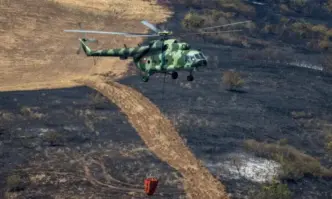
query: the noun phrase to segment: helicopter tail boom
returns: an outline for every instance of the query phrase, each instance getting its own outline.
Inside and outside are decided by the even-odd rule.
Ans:
[[[109,49],[103,50],[92,50],[88,47],[86,43],[87,39],[79,39],[81,44],[81,46],[87,56],[103,56],[120,57],[120,59],[127,59],[128,57],[132,57],[134,56],[142,53],[148,49],[149,48],[144,46],[131,48],[124,47],[126,48]]]

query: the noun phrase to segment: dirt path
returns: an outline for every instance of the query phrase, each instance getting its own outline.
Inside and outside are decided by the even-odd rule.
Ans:
[[[107,97],[112,102],[116,104],[127,116],[129,121],[137,131],[151,151],[152,151],[161,159],[183,174],[185,190],[189,198],[201,199],[205,198],[218,199],[224,199],[228,198],[227,194],[223,185],[216,179],[212,175],[192,153],[183,142],[181,138],[172,124],[160,111],[152,102],[140,93],[133,89],[115,82],[109,82],[105,83],[102,78],[94,78],[80,79],[78,82],[82,83],[98,91]]]

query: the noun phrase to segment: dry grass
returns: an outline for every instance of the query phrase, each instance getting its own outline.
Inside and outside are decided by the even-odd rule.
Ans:
[[[246,149],[253,152],[259,156],[272,159],[278,162],[282,165],[283,172],[278,176],[283,179],[299,179],[306,175],[309,175],[319,177],[332,177],[332,171],[322,166],[319,161],[315,158],[309,155],[303,153],[299,151],[293,147],[288,145],[284,145],[264,143],[258,142],[254,140],[246,140],[244,144]]]
[[[79,34],[62,32],[65,29],[77,29],[77,22],[82,22],[84,27],[88,29],[97,29],[119,31],[127,31],[146,32],[147,28],[138,22],[144,19],[156,24],[165,21],[171,13],[167,10],[153,3],[137,0],[130,1],[131,4],[136,6],[131,6],[125,1],[109,1],[97,0],[92,2],[87,0],[79,1],[65,1],[61,0],[47,1],[33,1],[5,0],[0,2],[0,11],[1,15],[0,22],[0,48],[4,50],[0,52],[1,59],[0,64],[0,91],[67,87],[78,86],[73,80],[77,78],[90,75],[96,73],[103,73],[111,71],[117,78],[125,75],[128,69],[127,65],[130,61],[122,61],[116,58],[101,58],[97,60],[97,64],[93,66],[93,60],[82,54],[77,56],[75,52],[79,45],[77,39]],[[125,42],[128,46],[135,45],[143,40],[140,38],[127,38],[116,36],[92,35],[100,41],[98,46],[91,44],[93,48],[117,48],[122,47]]]

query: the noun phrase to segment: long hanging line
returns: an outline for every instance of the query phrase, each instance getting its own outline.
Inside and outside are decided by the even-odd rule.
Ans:
[[[162,103],[164,99],[165,82],[166,78],[166,74],[165,72],[163,80],[162,93]]]

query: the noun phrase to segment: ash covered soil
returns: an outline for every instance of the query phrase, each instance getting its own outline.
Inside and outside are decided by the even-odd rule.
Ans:
[[[7,92],[1,93],[1,172],[1,181],[2,195],[11,188],[16,189],[6,193],[6,197],[25,198],[71,198],[75,197],[86,198],[92,196],[96,198],[144,198],[143,183],[146,177],[158,177],[160,181],[159,185],[160,189],[154,198],[181,198],[183,192],[179,174],[148,151],[143,142],[115,105],[110,104],[105,98],[96,92],[85,87],[60,90],[44,90],[29,92]],[[14,176],[19,176],[21,182],[16,185],[13,181]]]
[[[143,179],[148,176],[157,176],[160,182],[158,193],[154,198],[179,198],[183,196],[179,174],[148,151],[143,142],[118,109],[96,92],[84,87],[67,89],[31,91],[21,92],[4,92],[0,93],[1,107],[1,178],[4,179],[17,173],[26,183],[19,186],[24,189],[10,194],[19,196],[44,197],[86,197],[90,194],[102,198],[110,197],[129,198],[143,198]],[[332,75],[319,71],[283,65],[244,63],[237,63],[231,60],[220,67],[211,67],[195,74],[195,80],[190,83],[185,80],[188,73],[180,73],[178,80],[172,80],[167,76],[163,94],[162,95],[163,76],[153,76],[148,83],[142,83],[137,75],[120,80],[120,83],[130,86],[141,92],[160,108],[175,124],[183,138],[198,158],[202,160],[214,175],[220,178],[227,188],[237,198],[243,198],[253,187],[257,187],[260,180],[254,176],[240,175],[231,169],[232,165],[228,165],[229,160],[235,156],[246,158],[253,156],[243,151],[242,142],[247,139],[254,139],[260,141],[275,141],[286,138],[291,145],[304,152],[320,159],[324,166],[328,167],[332,164],[325,155],[323,138],[314,131],[305,130],[292,116],[291,111],[301,111],[310,112],[315,117],[331,119]],[[295,194],[294,198],[330,198],[332,185],[329,180],[306,177],[294,183],[289,183],[290,188]],[[239,92],[231,92],[226,90],[221,83],[221,71],[234,69],[246,75],[244,88]],[[255,159],[256,167],[264,160]],[[2,179],[3,190],[7,187]],[[117,190],[113,186],[122,188]],[[204,53],[210,54],[209,50]]]
[[[259,181],[253,176],[237,178],[235,174],[229,168],[223,169],[223,165],[230,159],[229,155],[234,156],[244,153],[249,156],[243,149],[243,141],[249,139],[261,141],[275,142],[281,139],[287,139],[289,144],[306,153],[319,158],[327,167],[331,166],[330,158],[325,156],[324,138],[314,131],[307,130],[290,114],[294,111],[303,111],[312,113],[316,118],[324,117],[331,121],[332,98],[332,75],[312,70],[288,66],[241,63],[231,63],[223,63],[222,67],[213,69],[206,69],[202,72],[196,72],[194,82],[190,83],[186,82],[187,73],[179,73],[179,80],[171,80],[170,76],[166,79],[164,98],[162,92],[163,76],[152,78],[148,84],[134,82],[137,77],[133,77],[121,80],[121,84],[126,84],[139,90],[161,108],[164,112],[177,126],[181,135],[198,158],[203,160],[208,168],[223,181],[229,192],[234,194],[241,198],[248,193],[251,188]],[[294,198],[330,198],[332,185],[330,180],[317,179],[308,177],[300,180],[295,183],[290,183],[291,190],[295,193]],[[221,71],[233,69],[246,74],[246,86],[239,92],[227,92],[221,83]]]

